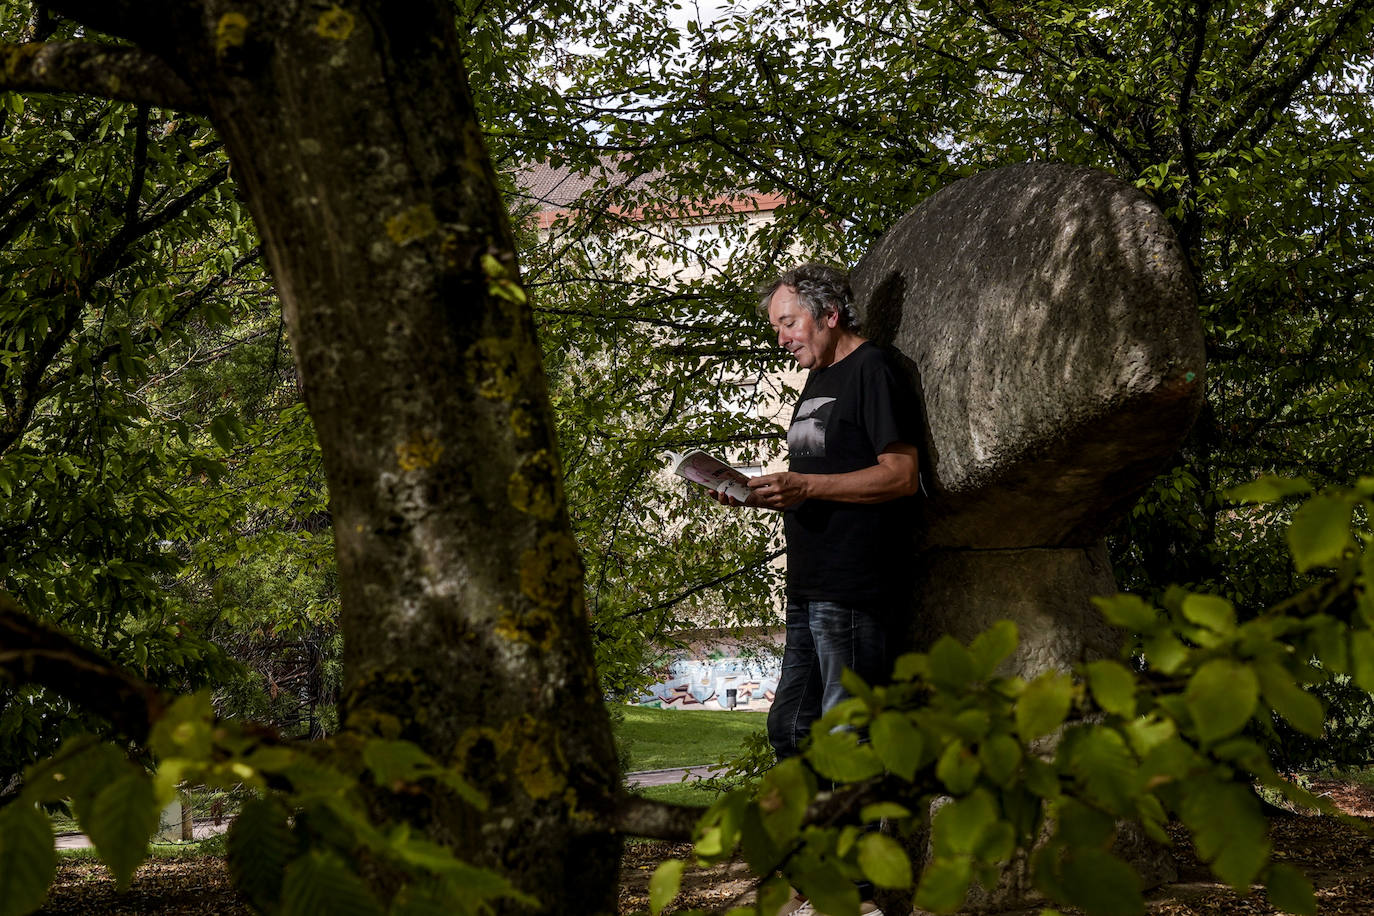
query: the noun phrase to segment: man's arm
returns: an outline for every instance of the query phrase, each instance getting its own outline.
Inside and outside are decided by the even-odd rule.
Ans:
[[[852,472],[837,474],[807,474],[784,472],[751,478],[748,483],[752,493],[745,505],[780,510],[789,508],[807,499],[818,499],[854,503],[881,503],[916,493],[919,487],[919,456],[916,446],[904,443],[893,443],[878,456],[878,464]],[[732,506],[741,504],[727,497],[722,502]]]

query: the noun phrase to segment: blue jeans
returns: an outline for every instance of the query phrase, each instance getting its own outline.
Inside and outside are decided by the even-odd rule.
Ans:
[[[786,620],[786,639],[778,687],[768,717],[768,737],[779,761],[798,754],[813,724],[821,715],[848,697],[840,678],[845,668],[855,671],[867,684],[882,683],[889,675],[886,629],[876,614],[861,607],[828,601],[788,598]]]

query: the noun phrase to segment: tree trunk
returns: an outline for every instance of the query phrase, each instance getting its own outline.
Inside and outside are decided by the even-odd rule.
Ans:
[[[257,223],[281,300],[306,397],[323,451],[337,545],[345,652],[345,728],[408,738],[465,773],[490,799],[482,813],[445,794],[378,798],[381,812],[417,825],[469,861],[496,869],[551,909],[569,913],[613,911],[620,842],[590,817],[619,783],[612,738],[597,684],[583,600],[581,564],[566,515],[556,446],[531,311],[517,285],[513,241],[467,88],[450,6],[442,2],[351,0],[332,4],[203,0],[199,3],[113,4],[119,12],[74,11],[91,25],[129,37],[167,61],[206,101]]]

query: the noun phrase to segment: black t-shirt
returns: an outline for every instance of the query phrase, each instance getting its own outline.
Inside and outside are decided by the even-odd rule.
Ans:
[[[911,548],[916,520],[915,496],[880,503],[860,504],[811,499],[784,513],[787,548],[787,589],[790,597],[860,604],[880,604],[904,598],[905,572],[912,567]],[[788,434],[790,471],[823,475],[845,473],[876,465],[879,453],[895,443],[917,444],[917,404],[909,386],[881,349],[867,341],[840,361],[810,373],[794,411]]]

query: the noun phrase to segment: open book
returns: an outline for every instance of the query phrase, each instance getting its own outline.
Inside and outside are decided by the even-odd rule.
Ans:
[[[669,452],[670,465],[668,470],[677,475],[718,492],[723,492],[743,503],[751,493],[747,484],[748,476],[705,451],[695,450],[684,454]]]

